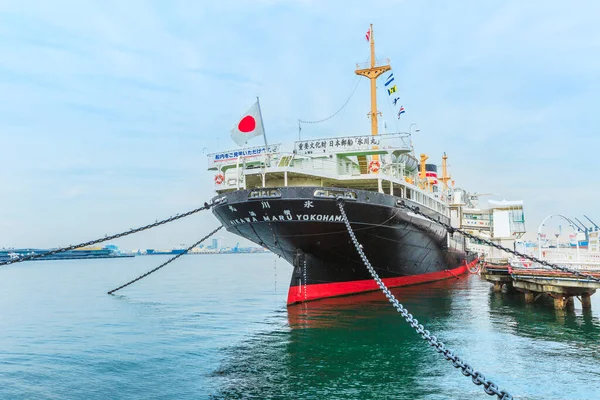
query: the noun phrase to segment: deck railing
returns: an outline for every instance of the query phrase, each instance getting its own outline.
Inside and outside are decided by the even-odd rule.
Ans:
[[[375,63],[375,66],[380,66],[389,65],[390,63],[390,59],[388,58],[384,58],[386,59],[377,59]],[[365,62],[361,63],[356,63],[356,69],[358,69],[358,70],[371,68],[371,66],[370,62]]]

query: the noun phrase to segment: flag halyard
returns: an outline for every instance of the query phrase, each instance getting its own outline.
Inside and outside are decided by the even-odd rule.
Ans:
[[[404,106],[401,106],[399,111],[398,114],[398,119],[400,119],[401,115],[405,113],[405,109]]]

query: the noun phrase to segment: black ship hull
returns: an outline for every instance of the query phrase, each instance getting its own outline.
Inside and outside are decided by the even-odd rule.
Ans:
[[[464,237],[457,234],[449,235],[442,226],[398,206],[399,197],[370,191],[311,187],[283,187],[263,189],[240,190],[215,197],[213,212],[227,230],[261,245],[290,262],[294,267],[288,295],[288,305],[323,298],[377,290],[376,284],[368,273],[351,241],[336,203],[335,196],[345,195],[345,209],[352,227],[366,255],[379,275],[389,287],[408,285],[452,278],[465,273],[470,265],[477,261],[473,255],[466,254]],[[448,222],[448,218],[440,213],[422,207],[422,211],[437,219]],[[416,205],[406,199],[402,199],[410,205]]]

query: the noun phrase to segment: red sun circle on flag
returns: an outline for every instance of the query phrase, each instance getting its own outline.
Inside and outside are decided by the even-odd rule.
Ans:
[[[238,126],[238,130],[244,133],[252,132],[256,127],[256,121],[254,117],[250,115],[246,115],[239,123]]]

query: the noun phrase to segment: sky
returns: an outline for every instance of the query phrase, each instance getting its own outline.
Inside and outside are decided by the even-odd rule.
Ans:
[[[600,222],[597,156],[599,151],[600,33],[600,3],[595,1],[371,1],[186,1],[0,0],[0,247],[54,247],[77,243],[125,230],[198,207],[213,196],[213,173],[207,171],[207,153],[237,148],[228,135],[231,128],[260,95],[266,133],[270,143],[292,142],[298,136],[298,119],[315,120],[329,116],[344,103],[357,83],[356,64],[367,60],[369,49],[364,34],[373,22],[378,58],[389,58],[406,113],[399,120],[380,94],[380,108],[389,130],[406,131],[413,122],[420,130],[412,136],[417,154],[427,152],[432,162],[440,163],[443,152],[447,152],[450,172],[457,185],[474,192],[493,194],[482,199],[524,200],[527,231],[534,233],[545,216],[556,213],[582,218],[583,213]],[[166,248],[193,243],[219,224],[212,214],[208,212],[114,242],[124,248]],[[364,79],[343,111],[325,123],[303,126],[303,138],[366,134],[370,133],[368,83]],[[225,234],[226,243],[234,244],[237,238]]]

